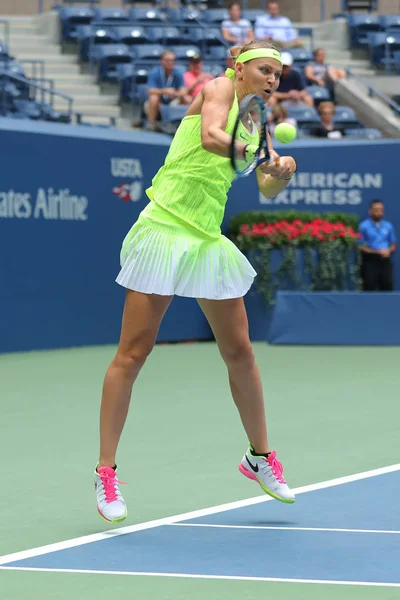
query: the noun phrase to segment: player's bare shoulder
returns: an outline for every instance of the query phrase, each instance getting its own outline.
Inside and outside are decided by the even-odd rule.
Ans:
[[[233,101],[235,90],[233,82],[229,79],[225,77],[217,77],[207,83],[193,101],[188,110],[187,115],[192,115],[201,114],[204,103],[211,104],[211,103],[225,105],[230,107]]]
[[[221,100],[229,100],[233,99],[235,90],[233,81],[226,77],[218,77],[208,82],[202,89],[203,98],[208,99],[220,96]]]

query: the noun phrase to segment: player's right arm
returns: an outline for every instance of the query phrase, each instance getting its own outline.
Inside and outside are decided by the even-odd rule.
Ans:
[[[228,120],[229,112],[232,106],[234,98],[234,87],[232,81],[227,78],[219,77],[208,83],[201,91],[203,101],[201,111],[201,139],[203,148],[208,151],[229,159],[232,136],[225,132]],[[245,144],[237,141],[237,151],[244,153]]]

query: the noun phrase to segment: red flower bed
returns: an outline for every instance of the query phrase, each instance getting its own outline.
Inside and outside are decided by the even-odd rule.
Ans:
[[[332,223],[322,219],[316,219],[311,222],[307,223],[300,220],[296,220],[290,223],[286,221],[282,221],[272,224],[266,224],[262,222],[249,225],[243,224],[240,229],[240,235],[250,237],[262,237],[267,238],[273,244],[278,246],[292,243],[317,245],[324,242],[329,242],[340,239],[353,245],[360,236],[353,228],[341,223]]]

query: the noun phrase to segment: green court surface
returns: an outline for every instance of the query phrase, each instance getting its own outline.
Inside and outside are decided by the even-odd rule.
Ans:
[[[98,415],[103,375],[116,348],[110,346],[0,356],[0,433],[2,462],[0,555],[2,555],[112,529],[97,516],[92,475],[98,452]],[[129,483],[122,489],[130,511],[125,526],[260,495],[259,486],[241,476],[236,467],[248,445],[229,391],[225,369],[214,343],[157,346],[136,383],[129,416],[120,447],[118,461],[120,478]],[[285,466],[285,477],[293,488],[399,463],[399,396],[400,348],[278,347],[255,343],[255,351],[264,382],[270,442]],[[99,600],[122,597],[158,600],[222,600],[247,600],[258,598],[279,598],[283,600],[317,600],[400,599],[400,588],[254,581],[240,581],[0,570],[0,600],[51,600]]]

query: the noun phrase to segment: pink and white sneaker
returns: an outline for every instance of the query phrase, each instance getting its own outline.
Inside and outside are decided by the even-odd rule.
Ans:
[[[123,521],[127,516],[127,508],[119,488],[119,484],[124,482],[119,481],[116,476],[116,470],[108,466],[95,468],[94,479],[97,500],[97,507],[100,517],[106,521],[112,523]]]
[[[266,456],[253,454],[250,446],[239,465],[239,471],[248,478],[258,482],[265,493],[276,499],[285,503],[293,503],[295,500],[295,496],[288,486],[283,476],[283,466],[276,458],[276,452],[272,451]]]

